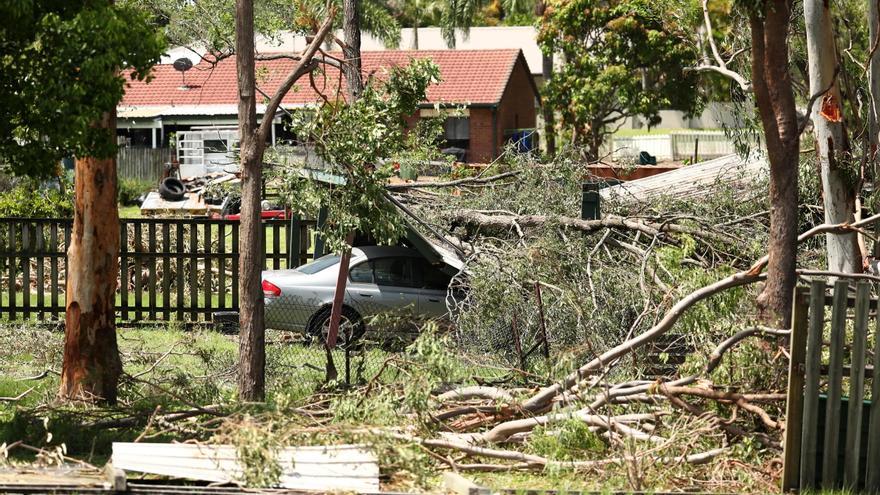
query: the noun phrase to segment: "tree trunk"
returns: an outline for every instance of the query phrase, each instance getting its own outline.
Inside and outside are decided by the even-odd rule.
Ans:
[[[593,163],[598,161],[600,154],[602,145],[606,136],[603,131],[603,125],[599,120],[590,123],[589,128],[586,133],[586,138],[587,154],[586,158],[588,162]]]
[[[873,175],[875,191],[880,190],[880,171],[877,166],[877,158],[878,142],[880,142],[880,55],[875,50],[869,61],[869,93],[870,97],[869,114],[869,159],[868,166]],[[868,0],[869,8],[868,20],[870,45],[872,48],[877,42],[880,29],[880,7],[876,0]],[[880,257],[880,242],[875,242],[873,253],[875,257]],[[880,225],[874,225],[875,234],[880,234]]]
[[[816,142],[816,153],[819,160],[823,190],[825,223],[852,223],[855,219],[855,182],[847,179],[843,166],[848,159],[849,151],[845,127],[842,118],[842,102],[840,88],[836,80],[837,57],[830,11],[824,0],[805,0],[804,5],[808,60],[810,94],[815,95],[831,87],[812,109],[811,118],[813,123]],[[849,273],[860,272],[862,267],[861,254],[856,233],[830,234],[826,235],[827,265],[830,271]]]
[[[750,16],[752,47],[752,82],[764,132],[770,165],[770,233],[767,281],[757,301],[765,320],[784,328],[790,325],[792,300],[796,279],[798,191],[799,129],[789,68],[787,35],[789,30],[790,4],[785,0],[769,0],[762,4],[763,12],[753,11]]]
[[[240,142],[241,184],[242,189],[239,252],[240,341],[239,350],[239,398],[244,401],[259,401],[265,398],[265,344],[264,301],[261,286],[262,258],[260,229],[261,225],[260,208],[262,177],[261,160],[264,143],[258,136],[256,111],[253,0],[236,0],[236,58],[239,96],[238,115]]]
[[[346,78],[347,96],[349,102],[355,101],[363,91],[361,55],[360,0],[343,0],[343,19],[344,41],[343,53],[345,61],[343,71]]]
[[[545,151],[548,157],[553,157],[556,152],[555,119],[554,109],[550,106],[542,103],[543,130],[545,145]],[[543,85],[548,84],[553,74],[553,54],[542,53],[542,73]],[[542,0],[538,0],[535,5],[535,13],[536,17],[540,18],[544,16],[546,9],[546,3]]]
[[[419,39],[418,35],[419,29],[419,22],[417,18],[413,25],[413,36],[412,49],[415,50],[419,50]]]
[[[549,157],[553,157],[556,152],[555,125],[555,116],[553,107],[542,103],[543,125],[543,130],[545,138],[545,149],[546,153]],[[543,84],[545,85],[549,82],[553,72],[553,59],[552,55],[542,54],[542,72]]]
[[[68,254],[66,300],[66,320],[65,341],[59,397],[71,400],[97,400],[112,404],[116,402],[118,379],[122,369],[117,347],[114,304],[119,270],[119,224],[117,202],[116,157],[106,158],[85,157],[77,159],[75,174],[75,202],[73,230]],[[115,109],[105,114],[97,125],[115,136]]]

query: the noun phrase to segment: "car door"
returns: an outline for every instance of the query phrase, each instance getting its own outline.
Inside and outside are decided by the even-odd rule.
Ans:
[[[351,267],[349,276],[350,282],[347,292],[356,309],[364,316],[370,316],[389,311],[417,311],[419,303],[419,292],[413,277],[412,257],[386,257],[374,259],[360,263]]]
[[[420,288],[419,301],[419,310],[420,314],[431,317],[441,316],[447,313],[446,298],[451,277],[443,272],[438,268],[432,265],[425,259],[415,259],[415,265],[414,274]]]

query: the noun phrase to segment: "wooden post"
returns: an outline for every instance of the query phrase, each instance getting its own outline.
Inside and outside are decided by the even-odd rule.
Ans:
[[[800,288],[795,288],[792,312],[792,329],[790,339],[790,353],[791,357],[789,370],[784,448],[782,486],[783,492],[797,489],[801,443],[801,437],[803,405],[804,370],[808,316],[804,290]]]
[[[329,349],[334,348],[337,340],[342,308],[349,270],[349,266],[351,255],[351,245],[354,239],[354,232],[348,234],[346,241],[346,246],[341,256],[339,269],[334,296],[329,325],[328,334],[326,338],[326,344]]]
[[[880,491],[880,301],[878,301],[877,318],[875,322],[875,346],[873,356],[874,373],[872,377],[872,401],[869,422],[869,430],[867,450],[867,463],[865,487],[865,491],[870,492]]]
[[[847,419],[847,430],[845,444],[844,489],[856,491],[859,480],[861,441],[861,433],[864,390],[865,362],[865,349],[867,341],[867,330],[870,290],[870,285],[865,282],[859,282],[857,288],[851,357],[849,403]]]
[[[542,299],[540,282],[535,282],[535,289],[536,297],[539,313],[539,322],[543,347],[543,351],[545,359],[550,359],[549,344],[546,329],[543,305]]]
[[[830,360],[828,370],[828,380],[827,405],[824,438],[824,452],[822,476],[822,488],[830,489],[836,486],[839,449],[839,429],[840,421],[844,336],[846,327],[846,320],[848,292],[848,282],[844,280],[838,280],[834,286],[831,333]]]
[[[515,348],[517,352],[518,359],[520,368],[524,372],[526,368],[525,363],[525,358],[523,354],[521,339],[518,326],[518,321],[517,314],[515,311],[512,316],[511,328],[514,340]]]
[[[800,481],[799,490],[812,489],[815,485],[815,471],[817,451],[818,407],[822,337],[824,326],[825,293],[826,285],[825,280],[815,280],[811,282],[809,309],[809,331],[806,350],[804,400],[801,431]]]

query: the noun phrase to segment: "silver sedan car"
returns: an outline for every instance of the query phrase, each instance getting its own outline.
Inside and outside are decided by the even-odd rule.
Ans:
[[[452,275],[458,270],[447,264],[433,265],[415,250],[403,247],[366,246],[352,249],[349,274],[345,296],[341,322],[354,337],[363,333],[365,318],[388,312],[410,311],[422,317],[437,317],[447,314],[446,298]],[[262,286],[265,298],[265,319],[267,328],[302,332],[312,337],[325,334],[329,325],[330,314],[340,265],[340,256],[328,255],[295,269],[264,271],[262,275]]]

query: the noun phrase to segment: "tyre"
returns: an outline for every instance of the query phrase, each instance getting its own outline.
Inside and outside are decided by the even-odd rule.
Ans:
[[[185,187],[179,179],[168,177],[161,182],[159,186],[159,193],[161,197],[167,201],[182,201],[185,197]]]
[[[341,313],[339,331],[337,338],[337,346],[341,348],[347,348],[351,345],[356,344],[365,333],[365,326],[362,318],[355,310],[347,306],[343,306]],[[309,325],[307,332],[310,337],[320,339],[320,342],[325,342],[328,333],[332,307],[327,306],[314,315]]]

